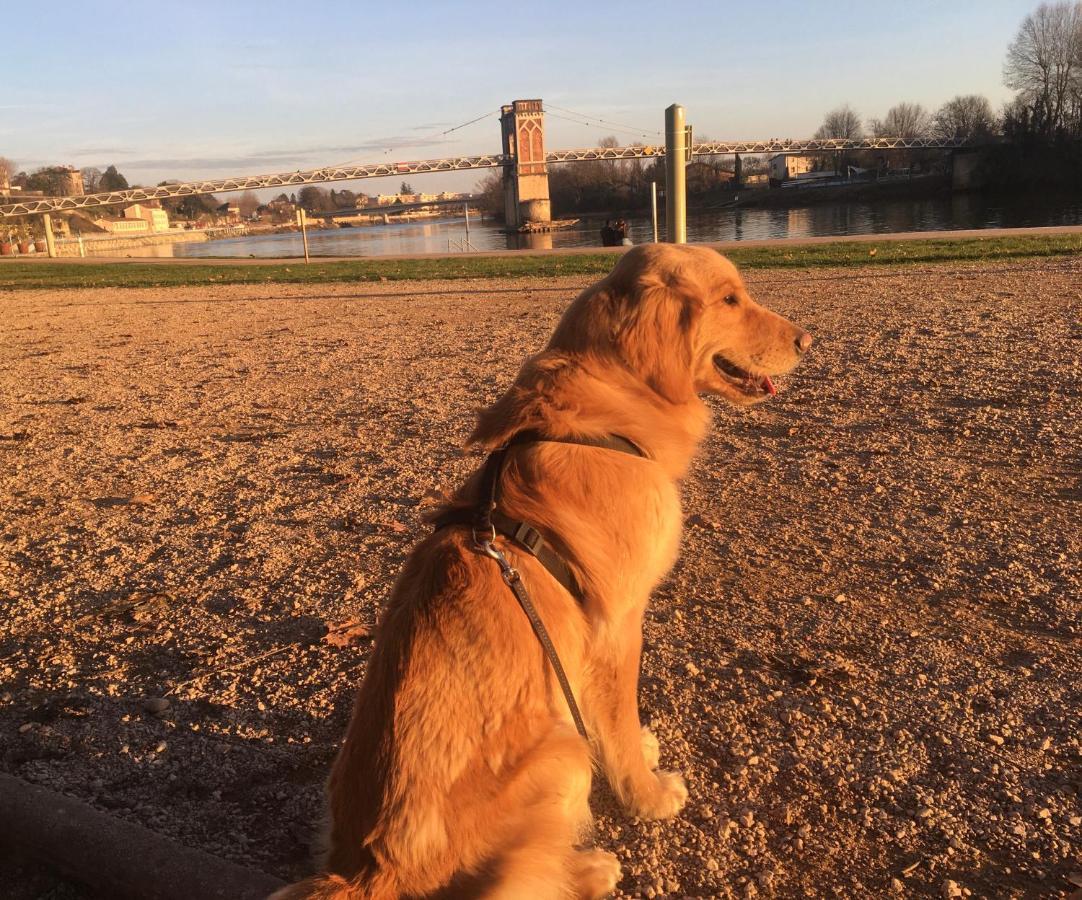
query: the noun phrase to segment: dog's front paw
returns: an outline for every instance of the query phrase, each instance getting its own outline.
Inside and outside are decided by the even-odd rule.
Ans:
[[[575,853],[574,870],[574,879],[575,897],[581,900],[598,900],[609,895],[614,890],[621,877],[621,868],[618,860],[613,854],[599,850],[588,850]]]
[[[659,767],[660,751],[658,740],[648,726],[642,726],[641,733],[641,746],[644,759],[646,765],[651,771],[655,770]]]
[[[660,771],[654,774],[653,790],[644,796],[634,798],[631,804],[631,812],[639,818],[648,819],[668,819],[674,817],[684,806],[688,798],[688,792],[684,779],[679,773]]]

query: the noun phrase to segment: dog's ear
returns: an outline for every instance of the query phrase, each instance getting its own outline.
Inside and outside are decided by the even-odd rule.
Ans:
[[[666,283],[654,278],[642,280],[629,295],[619,299],[615,325],[614,343],[623,360],[660,395],[674,404],[687,403],[695,394],[693,363],[693,334],[701,309],[701,303],[679,278]]]

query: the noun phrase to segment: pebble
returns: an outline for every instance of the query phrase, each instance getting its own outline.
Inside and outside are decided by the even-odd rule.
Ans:
[[[949,879],[944,881],[941,892],[944,898],[954,898],[962,896],[962,888],[954,881]]]
[[[988,741],[993,744],[997,746],[1001,746],[1004,744],[1005,740],[1001,735],[995,734],[988,734]]]
[[[904,884],[901,880],[896,877],[892,877],[891,882],[891,887],[894,892],[899,893],[904,892]]]
[[[144,709],[148,712],[152,714],[158,715],[168,710],[172,704],[167,698],[151,698],[146,700],[143,704]]]

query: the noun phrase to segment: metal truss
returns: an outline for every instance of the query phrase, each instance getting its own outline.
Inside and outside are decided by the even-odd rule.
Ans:
[[[141,188],[71,197],[41,198],[0,206],[0,218],[208,194],[359,179],[476,169],[506,167],[514,164],[514,157],[502,154],[322,168],[303,172],[250,176],[209,181],[173,183],[151,188]],[[772,152],[793,153],[868,150],[935,149],[957,149],[972,144],[964,139],[927,139],[870,138],[857,140],[828,139],[709,142],[693,144],[691,156],[701,156]],[[554,163],[664,157],[665,147],[648,145],[610,148],[599,147],[547,152],[546,163]]]
[[[723,141],[692,144],[691,156],[726,155],[740,153],[765,153],[769,152],[792,153],[869,150],[932,149],[956,149],[970,145],[965,139],[929,139],[870,138],[855,140],[829,139],[794,140],[790,139],[772,139],[764,141]],[[601,147],[554,151],[545,154],[547,163],[664,157],[665,146],[640,146],[605,148]]]
[[[141,188],[71,197],[55,197],[32,199],[17,203],[0,206],[0,218],[146,201],[274,187],[278,187],[370,178],[508,166],[511,159],[501,154],[325,168],[301,172],[231,178],[212,181],[173,183],[150,188]]]
[[[868,150],[935,149],[957,149],[971,144],[967,139],[945,139],[921,138],[915,139],[893,138],[867,138],[858,140],[838,139],[810,139],[806,140],[774,139],[762,141],[710,142],[693,144],[692,155],[715,155],[739,153],[762,153],[771,152],[794,153]]]

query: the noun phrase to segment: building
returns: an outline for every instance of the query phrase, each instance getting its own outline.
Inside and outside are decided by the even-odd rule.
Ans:
[[[815,163],[814,157],[794,154],[777,154],[769,159],[769,176],[772,183],[782,182],[794,178],[812,171]]]
[[[84,187],[83,179],[80,171],[72,166],[58,167],[58,172],[62,178],[62,196],[83,196],[85,192]]]
[[[170,226],[168,214],[162,209],[141,204],[136,204],[125,209],[123,215],[126,220],[141,220],[147,223],[147,231],[156,232],[167,231]]]
[[[146,219],[134,218],[110,219],[99,218],[94,220],[94,224],[111,234],[127,235],[136,234],[151,234],[151,223]]]

